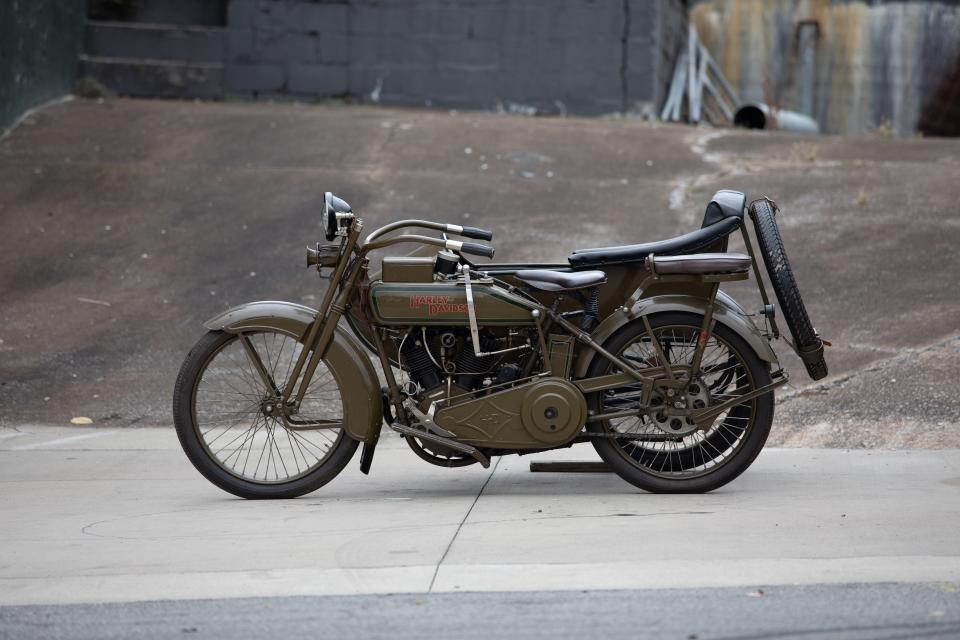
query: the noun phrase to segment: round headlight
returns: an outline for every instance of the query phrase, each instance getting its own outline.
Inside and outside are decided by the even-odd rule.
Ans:
[[[325,197],[323,217],[322,223],[324,228],[325,234],[327,241],[333,241],[337,234],[338,226],[336,212],[332,202],[333,194],[330,192],[326,192]]]

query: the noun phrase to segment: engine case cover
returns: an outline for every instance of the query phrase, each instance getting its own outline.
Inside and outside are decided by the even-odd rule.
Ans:
[[[583,394],[575,385],[564,379],[555,377],[544,377],[525,384],[438,409],[433,416],[435,424],[455,434],[458,440],[480,447],[508,449],[535,449],[562,444],[571,440],[579,433],[587,416],[587,407]]]

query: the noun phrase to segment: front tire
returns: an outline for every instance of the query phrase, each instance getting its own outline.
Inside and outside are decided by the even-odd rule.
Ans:
[[[242,336],[221,331],[211,331],[202,337],[190,352],[181,367],[174,390],[173,412],[176,431],[182,447],[194,467],[213,484],[234,495],[249,499],[294,498],[314,491],[338,475],[354,455],[359,443],[348,436],[344,429],[297,431],[287,429],[279,418],[265,411],[270,407],[270,393],[257,373],[240,341]],[[303,345],[290,337],[272,330],[244,334],[281,389]],[[304,417],[320,419],[345,419],[343,399],[334,372],[320,363],[300,410]]]
[[[621,478],[642,489],[656,493],[701,493],[714,490],[730,482],[746,470],[758,456],[768,436],[773,417],[774,397],[772,391],[732,407],[717,418],[707,430],[691,429],[690,423],[657,420],[654,415],[593,422],[589,428],[598,435],[592,442],[599,455]],[[707,406],[713,406],[735,396],[771,383],[769,367],[739,335],[717,322],[704,351],[702,373],[696,384],[706,388]],[[664,312],[648,316],[652,330],[669,362],[677,370],[690,363],[703,316],[680,312]],[[639,368],[660,366],[642,321],[638,320],[626,325],[604,342],[604,348]],[[638,384],[618,389],[590,394],[587,399],[591,413],[603,413],[627,408],[626,403],[638,404]],[[610,362],[598,354],[588,369],[587,378],[617,371]]]

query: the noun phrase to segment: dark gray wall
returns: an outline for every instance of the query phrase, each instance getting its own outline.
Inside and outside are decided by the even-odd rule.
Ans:
[[[659,99],[664,73],[668,75],[676,44],[670,40],[685,19],[684,0],[347,0],[314,2],[303,0],[231,0],[228,13],[229,41],[225,72],[225,91],[244,95],[353,96],[365,102],[593,114],[639,108]]]
[[[85,0],[0,0],[0,130],[8,126],[25,110],[45,101],[70,92],[76,74],[78,53],[80,53],[86,4]]]

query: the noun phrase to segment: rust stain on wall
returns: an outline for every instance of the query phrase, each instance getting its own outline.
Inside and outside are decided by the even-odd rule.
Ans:
[[[857,133],[887,126],[900,135],[916,133],[925,106],[941,88],[960,59],[960,5],[933,2],[871,4],[837,0],[711,0],[693,6],[691,18],[704,42],[743,99],[765,101],[784,109],[799,110],[801,85],[797,74],[799,30],[801,23],[816,23],[818,35],[815,48],[814,115],[825,132]]]

